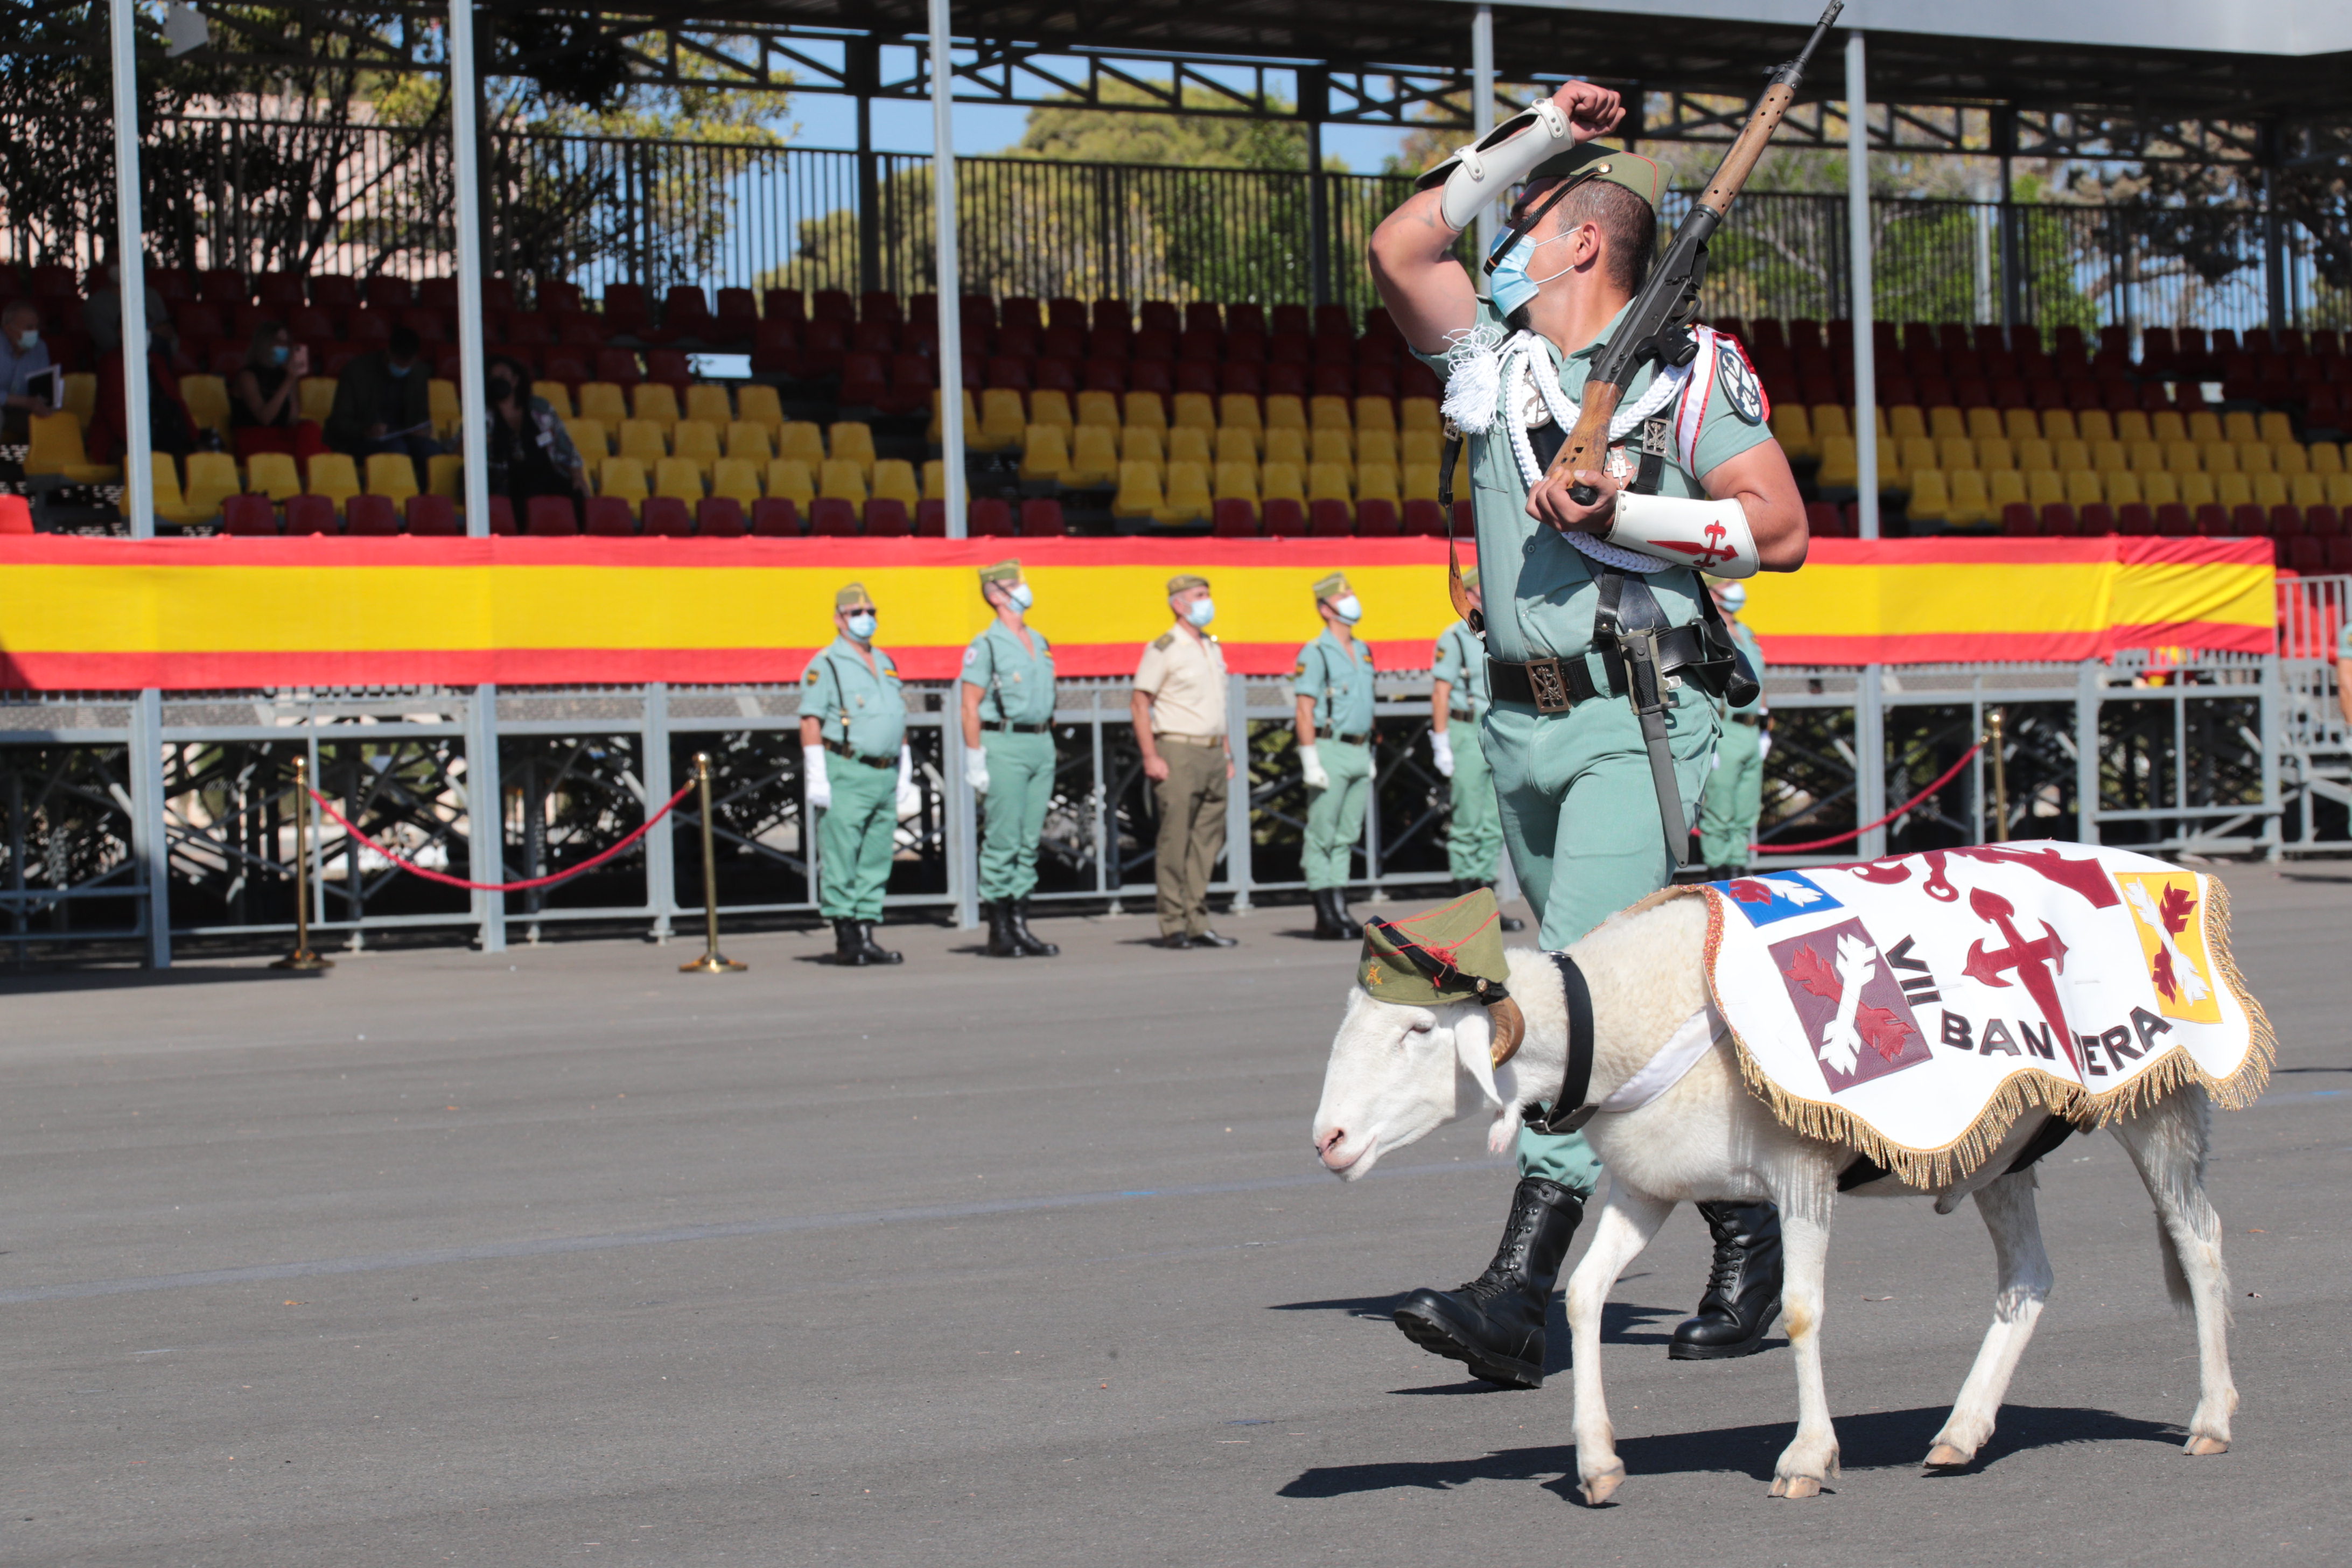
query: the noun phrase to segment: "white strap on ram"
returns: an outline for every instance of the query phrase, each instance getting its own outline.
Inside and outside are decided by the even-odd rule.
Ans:
[[[1596,1114],[1622,1114],[1645,1107],[1677,1084],[1725,1033],[1727,1025],[1710,1002],[1682,1025],[1657,1055],[1597,1105]]]

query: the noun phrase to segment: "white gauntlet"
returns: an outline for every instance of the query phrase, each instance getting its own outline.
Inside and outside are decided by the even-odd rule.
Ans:
[[[1754,575],[1759,566],[1756,545],[1743,510],[1736,500],[1715,500],[1675,498],[1622,492],[1615,499],[1612,526],[1604,537],[1608,542],[1638,551],[1722,578],[1743,578]]]
[[[831,806],[830,786],[825,751],[822,744],[803,746],[803,774],[806,803],[812,808],[821,810]]]
[[[1416,191],[1444,184],[1440,213],[1448,226],[1459,232],[1469,228],[1483,206],[1506,199],[1516,185],[1546,159],[1575,144],[1567,115],[1549,99],[1497,127],[1481,142],[1463,147],[1416,179]]]

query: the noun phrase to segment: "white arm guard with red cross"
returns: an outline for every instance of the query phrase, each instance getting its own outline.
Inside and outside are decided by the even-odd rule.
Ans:
[[[1638,551],[1719,577],[1744,578],[1755,574],[1760,564],[1752,531],[1738,501],[1674,498],[1623,492],[1615,499],[1612,525],[1604,538],[1610,542]]]
[[[1458,232],[1469,228],[1483,206],[1507,198],[1512,189],[1543,161],[1575,144],[1567,115],[1548,98],[1531,110],[1507,121],[1476,144],[1466,144],[1415,180],[1416,191],[1444,184],[1440,213],[1448,226]]]

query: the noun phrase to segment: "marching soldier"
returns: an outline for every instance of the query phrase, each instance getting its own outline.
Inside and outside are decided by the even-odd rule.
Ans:
[[[1450,782],[1450,804],[1446,840],[1450,871],[1457,895],[1495,885],[1503,841],[1494,785],[1478,730],[1490,705],[1485,651],[1477,635],[1466,622],[1457,621],[1438,637],[1433,661],[1431,748],[1437,771]],[[1474,567],[1461,572],[1462,582],[1475,612],[1479,604],[1477,570]],[[1524,931],[1524,922],[1507,914],[1498,914],[1499,929],[1507,933]],[[1456,718],[1465,721],[1458,731],[1451,726]]]
[[[1360,936],[1345,904],[1353,851],[1360,837],[1372,780],[1370,743],[1374,721],[1374,676],[1371,649],[1352,633],[1363,609],[1342,574],[1334,573],[1314,584],[1312,591],[1326,629],[1300,650],[1293,675],[1298,756],[1309,799],[1303,857],[1304,878],[1314,902],[1316,940],[1354,940]]]
[[[1702,856],[1714,880],[1746,875],[1762,807],[1762,766],[1769,747],[1769,721],[1760,689],[1765,662],[1755,636],[1738,617],[1747,597],[1744,586],[1734,580],[1709,584],[1734,640],[1747,658],[1760,689],[1745,704],[1726,704],[1727,719],[1702,797],[1699,816]]]
[[[1467,444],[1478,561],[1496,591],[1482,610],[1492,705],[1481,727],[1507,851],[1538,919],[1543,947],[1559,949],[1667,881],[1686,844],[1669,847],[1700,793],[1719,727],[1714,700],[1731,686],[1733,654],[1687,562],[1731,577],[1800,566],[1806,548],[1802,503],[1784,456],[1770,437],[1762,391],[1737,342],[1700,328],[1686,363],[1669,368],[1654,354],[1626,377],[1602,468],[1551,473],[1590,375],[1649,272],[1664,176],[1651,159],[1589,142],[1623,118],[1615,91],[1574,81],[1430,174],[1374,235],[1370,260],[1385,302],[1414,353],[1449,377],[1447,409]],[[1543,1379],[1544,1321],[1555,1276],[1600,1171],[1581,1136],[1526,1133],[1519,1143],[1521,1178],[1502,1246],[1483,1277],[1454,1291],[1418,1290],[1395,1314],[1409,1337],[1496,1383],[1534,1387]],[[1741,1355],[1758,1349],[1780,1301],[1778,1216],[1768,1204],[1708,1204],[1717,1257],[1699,1314],[1678,1327],[1669,1353],[1680,1358]],[[1481,211],[1517,184],[1522,194],[1486,264],[1492,297],[1483,300],[1451,250]]]
[[[1025,625],[1024,615],[1034,600],[1017,559],[980,569],[981,592],[998,619],[968,647],[961,668],[961,719],[968,783],[982,798],[983,830],[979,858],[979,885],[988,921],[988,955],[1000,957],[1055,956],[1059,946],[1037,939],[1027,926],[1027,904],[1037,881],[1035,862],[1056,772],[1053,726],[1055,674],[1050,646],[1043,634]]]
[[[1207,579],[1181,574],[1168,582],[1168,602],[1176,625],[1147,646],[1139,662],[1131,700],[1133,726],[1145,775],[1155,784],[1160,818],[1156,858],[1160,946],[1170,949],[1236,945],[1207,926],[1207,888],[1225,839],[1225,815],[1234,767],[1227,730],[1225,667],[1221,647],[1206,630],[1215,613]]]
[[[813,659],[803,674],[801,724],[807,806],[818,821],[820,913],[835,925],[837,963],[851,966],[899,963],[903,955],[877,944],[872,929],[880,921],[904,796],[912,794],[910,752],[905,743],[906,710],[901,683],[890,656],[872,645],[879,616],[864,584],[852,583],[836,594],[836,638]]]

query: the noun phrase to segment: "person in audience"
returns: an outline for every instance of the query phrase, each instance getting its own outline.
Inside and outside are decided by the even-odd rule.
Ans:
[[[293,342],[289,331],[280,322],[265,322],[253,334],[245,363],[229,381],[231,425],[235,430],[261,427],[292,429],[299,412],[298,384],[310,372],[308,346]]]
[[[173,363],[177,350],[176,333],[168,321],[150,325],[147,372],[150,449],[182,458],[203,444],[216,445],[216,438],[200,430],[184,401]],[[86,448],[95,462],[117,461],[127,445],[124,357],[119,348],[100,356],[98,394],[92,423],[85,437]]]
[[[81,309],[81,323],[95,353],[100,356],[119,350],[121,343],[120,267],[110,260],[103,265],[95,287],[91,289]],[[146,323],[151,332],[171,321],[168,302],[151,282],[144,289],[146,302]],[[175,337],[167,353],[176,353],[177,342]]]
[[[525,516],[531,498],[556,495],[579,504],[591,494],[586,468],[562,420],[549,402],[530,393],[530,374],[520,363],[504,355],[492,357],[487,368],[487,397],[490,408],[488,449],[490,494],[509,496],[518,520]]]
[[[404,326],[392,329],[386,348],[357,356],[342,372],[324,432],[330,447],[362,459],[377,453],[402,452],[411,457],[419,490],[427,488],[429,458],[442,449],[433,437],[429,406],[429,374],[420,361],[420,340],[413,330]]]
[[[5,428],[7,440],[24,441],[31,414],[51,410],[51,402],[30,389],[30,377],[52,365],[48,346],[40,334],[41,320],[37,308],[29,301],[16,300],[0,310],[0,406],[5,406]]]

